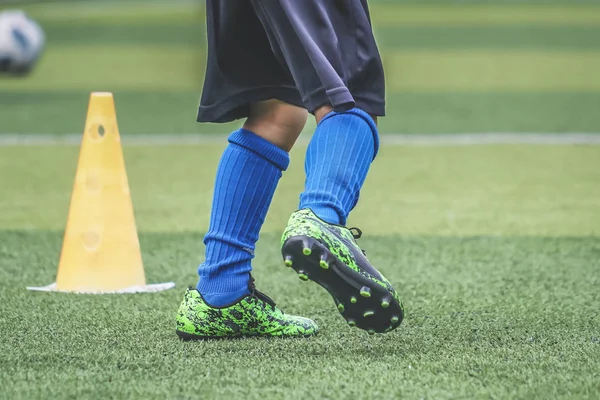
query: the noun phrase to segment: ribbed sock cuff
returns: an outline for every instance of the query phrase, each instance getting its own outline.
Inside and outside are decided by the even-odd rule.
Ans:
[[[272,143],[248,130],[242,128],[231,133],[227,140],[231,143],[238,145],[251,151],[275,165],[279,170],[284,171],[288,168],[290,161],[289,154],[284,150],[278,147]]]
[[[356,115],[365,121],[369,126],[371,130],[373,137],[374,145],[374,149],[373,160],[375,159],[378,153],[379,148],[380,144],[378,130],[377,126],[375,122],[371,116],[366,112],[358,108],[354,108],[349,110],[342,113],[333,111],[327,114],[320,122],[321,125],[324,121],[337,115],[350,114]]]
[[[232,303],[241,297],[250,294],[248,285],[251,275],[247,272],[237,272],[233,271],[230,273],[222,272],[217,276],[205,275],[200,269],[200,278],[197,285],[197,289],[208,303],[213,306],[221,307]]]
[[[214,274],[205,274],[203,270],[200,268],[199,279],[199,287],[205,288],[206,286],[210,286],[210,291],[217,293],[226,293],[235,292],[243,288],[247,288],[250,277],[249,272],[243,271],[219,271],[218,275]]]

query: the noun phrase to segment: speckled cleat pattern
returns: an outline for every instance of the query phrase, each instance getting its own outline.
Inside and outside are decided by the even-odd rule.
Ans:
[[[300,279],[314,281],[328,291],[333,298],[338,311],[346,320],[349,326],[355,326],[364,330],[371,334],[388,332],[400,326],[404,316],[404,309],[400,297],[386,278],[371,265],[362,249],[357,245],[355,239],[360,238],[361,232],[355,228],[349,229],[345,227],[326,223],[317,217],[311,210],[303,209],[292,214],[282,238],[282,253],[284,265],[293,269],[297,272]]]
[[[254,288],[253,278],[250,283],[251,294],[228,306],[222,307],[213,307],[205,302],[201,295],[196,289],[190,288],[186,291],[176,317],[176,333],[182,340],[198,340],[249,337],[308,337],[317,334],[319,327],[310,319],[286,314],[275,306],[274,301]]]

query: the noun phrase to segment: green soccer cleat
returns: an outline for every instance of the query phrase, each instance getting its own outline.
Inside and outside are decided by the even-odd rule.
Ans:
[[[306,337],[314,335],[319,331],[315,322],[307,318],[288,315],[281,311],[269,297],[257,290],[254,285],[254,281],[252,277],[249,285],[251,294],[229,306],[217,308],[211,306],[204,301],[200,293],[195,289],[189,288],[186,292],[177,314],[176,323],[176,333],[181,339],[188,340],[214,339],[248,337]]]
[[[360,229],[354,228],[356,234],[346,227],[330,224],[320,219],[310,209],[302,209],[292,214],[282,238],[282,253],[284,264],[294,269],[302,280],[312,280],[328,291],[333,298],[338,310],[350,326],[355,326],[365,330],[370,334],[388,332],[398,327],[402,322],[404,315],[403,305],[399,296],[387,279],[371,265],[362,249],[355,242],[361,235]]]

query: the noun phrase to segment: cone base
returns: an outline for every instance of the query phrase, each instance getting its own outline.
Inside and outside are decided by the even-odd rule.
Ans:
[[[165,282],[167,283],[150,284],[139,286],[133,286],[113,291],[66,291],[58,290],[56,283],[54,283],[41,287],[25,287],[31,291],[56,292],[83,294],[120,294],[143,293],[150,293],[164,291],[175,287],[175,282]]]

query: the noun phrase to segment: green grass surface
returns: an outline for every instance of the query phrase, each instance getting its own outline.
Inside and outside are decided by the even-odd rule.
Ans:
[[[315,285],[303,283],[279,262],[278,241],[286,219],[295,206],[302,181],[302,147],[292,153],[293,165],[282,180],[258,245],[254,272],[260,287],[288,311],[316,318],[323,332],[311,340],[254,340],[208,343],[180,343],[174,333],[174,316],[184,288],[195,283],[197,266],[203,259],[202,231],[206,228],[213,175],[221,146],[125,147],[125,152],[148,282],[176,281],[177,289],[154,295],[96,296],[35,293],[25,291],[26,285],[43,285],[54,282],[78,147],[0,147],[0,185],[4,190],[0,206],[0,348],[0,379],[7,398],[75,397],[192,398],[199,393],[202,397],[293,398],[596,398],[599,393],[600,339],[599,293],[600,243],[598,236],[600,209],[599,147],[555,146],[385,147],[374,165],[360,202],[350,222],[366,232],[361,242],[373,261],[402,292],[407,308],[406,322],[394,333],[372,337],[344,325],[327,293]]]
[[[413,93],[409,92],[388,96],[388,115],[380,120],[380,132],[404,133],[527,132],[598,132],[600,128],[600,93],[492,93]],[[152,133],[228,133],[240,126],[240,121],[227,124],[200,124],[195,121],[199,97],[198,92],[192,91],[175,92],[162,90],[150,91],[120,91],[115,91],[115,101],[121,134]],[[11,116],[2,122],[3,133],[50,133],[54,134],[79,133],[83,131],[89,96],[88,92],[59,90],[53,91],[0,93],[0,102],[4,105],[1,112]]]
[[[597,72],[600,68],[600,1],[515,1],[496,4],[487,1],[447,2],[373,1],[371,7],[374,26],[385,65],[387,81],[387,117],[381,121],[381,133],[426,133],[503,131],[524,132],[600,132],[599,114],[600,82]],[[0,78],[0,133],[54,133],[79,132],[90,91],[113,91],[117,96],[118,110],[124,133],[224,133],[233,126],[198,125],[194,120],[204,77],[206,42],[203,7],[195,2],[163,2],[68,1],[23,3],[26,10],[42,24],[48,36],[46,52],[32,75],[22,79]]]
[[[600,146],[495,145],[491,146],[382,146],[349,224],[364,230],[360,245],[403,295],[407,310],[403,325],[391,334],[371,336],[346,326],[327,293],[314,284],[305,283],[281,265],[278,243],[288,216],[296,208],[303,181],[303,146],[292,150],[292,164],[281,181],[257,247],[254,272],[259,288],[274,298],[284,310],[316,319],[322,334],[309,340],[240,340],[233,342],[181,343],[175,335],[175,314],[185,287],[197,283],[196,267],[204,260],[203,232],[207,229],[214,176],[222,145],[125,146],[124,151],[148,283],[175,281],[177,288],[158,294],[103,296],[32,293],[24,288],[54,282],[78,155],[77,145],[0,147],[0,399],[107,398],[390,399],[598,399],[600,388]],[[461,0],[426,2],[415,0],[371,0],[375,28],[386,65],[388,116],[380,120],[381,133],[548,132],[600,132],[600,34],[599,0]],[[205,45],[202,8],[194,2],[80,0],[67,2],[9,2],[25,8],[42,22],[48,35],[47,53],[33,74],[23,79],[0,79],[0,133],[82,133],[90,91],[114,91],[120,132],[124,136],[146,133],[227,133],[240,123],[217,125],[194,122],[204,74]]]
[[[438,49],[443,48],[477,48],[498,49],[507,48],[530,49],[600,49],[600,24],[589,25],[541,26],[524,23],[520,25],[502,25],[464,26],[460,25],[408,26],[404,24],[376,26],[376,33],[381,47]],[[91,24],[67,24],[55,21],[44,24],[45,31],[54,45],[97,44],[139,44],[188,46],[192,49],[205,48],[205,37],[204,26],[196,21],[187,23],[178,21],[161,24],[161,30],[149,24],[113,23],[109,25]]]
[[[378,45],[384,49],[388,47],[407,49],[492,49],[498,51],[505,49],[534,50],[545,50],[578,49],[591,50],[600,48],[600,26],[578,26],[539,26],[527,24],[521,25],[489,26],[422,26],[414,27],[400,26],[385,28],[379,28],[377,31]]]
[[[600,146],[573,146],[504,145],[500,146],[435,147],[383,146],[373,166],[358,207],[350,222],[373,234],[448,235],[452,236],[489,235],[524,235],[563,236],[599,235],[600,229]],[[124,150],[139,227],[142,231],[204,231],[208,226],[208,216],[216,167],[224,145],[128,146]],[[13,229],[61,230],[64,225],[77,162],[78,150],[76,146],[0,147],[0,185],[4,191],[0,203],[1,227]],[[295,210],[304,180],[303,163],[304,147],[297,147],[291,152],[292,163],[281,182],[263,232],[280,232],[291,212]]]
[[[599,378],[600,340],[598,276],[600,248],[597,238],[457,238],[373,236],[362,241],[374,260],[403,293],[407,306],[406,320],[401,329],[389,335],[373,337],[347,327],[326,293],[310,283],[303,283],[278,262],[277,234],[264,235],[258,254],[256,276],[261,288],[273,296],[282,308],[314,318],[321,325],[321,335],[311,340],[249,340],[232,342],[180,343],[174,333],[174,316],[185,284],[194,284],[194,270],[199,257],[201,236],[188,234],[144,234],[141,238],[149,281],[175,280],[180,287],[162,294],[128,296],[80,296],[26,292],[23,287],[28,284],[45,284],[52,280],[61,237],[57,232],[0,232],[0,246],[0,328],[4,332],[0,347],[0,378],[6,398],[205,398],[242,397],[251,399],[346,398],[442,398],[596,398],[600,391]]]
[[[525,52],[518,50],[501,52],[471,49],[467,50],[421,50],[391,51],[382,57],[387,71],[386,77],[388,89],[395,95],[407,92],[445,93],[450,92],[479,92],[486,91],[527,93],[539,91],[548,92],[600,92],[600,79],[596,72],[600,67],[600,52],[588,51],[537,51]],[[4,79],[4,89],[17,92],[22,91],[69,90],[84,89],[91,92],[98,88],[112,91],[119,90],[161,90],[184,91],[197,88],[199,94],[202,87],[203,69],[206,55],[198,49],[165,45],[100,45],[92,47],[78,45],[56,48],[41,61],[39,70],[26,79]],[[65,69],[60,67],[62,62],[70,63],[71,69]],[[157,79],[157,71],[161,71],[161,79]]]

